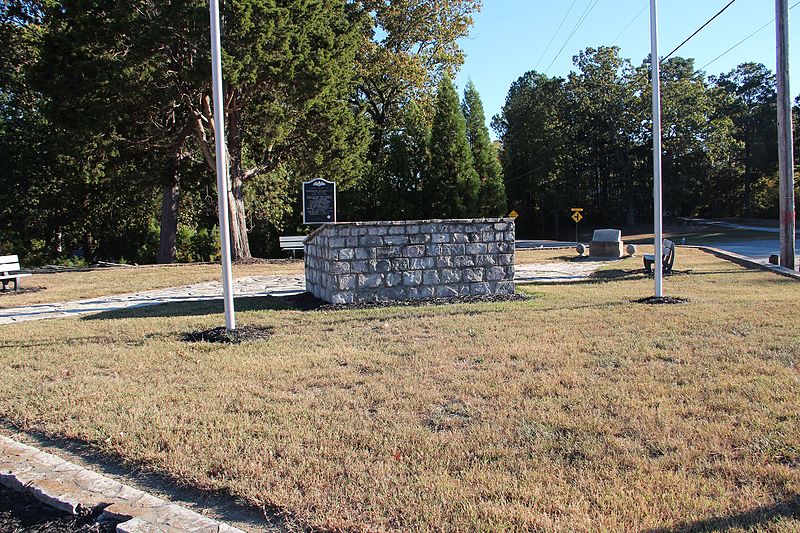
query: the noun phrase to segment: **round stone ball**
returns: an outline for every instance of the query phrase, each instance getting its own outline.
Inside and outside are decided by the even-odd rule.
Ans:
[[[631,244],[627,244],[626,247],[626,252],[631,256],[635,256],[637,250],[635,245]]]
[[[576,246],[576,250],[579,255],[582,256],[584,255],[586,251],[586,247],[584,244],[580,243],[579,242]]]

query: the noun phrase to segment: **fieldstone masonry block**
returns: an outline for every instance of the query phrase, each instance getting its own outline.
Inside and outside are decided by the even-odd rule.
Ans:
[[[307,290],[319,298],[335,304],[414,299],[426,299],[473,295],[513,295],[515,226],[513,219],[465,219],[461,220],[439,220],[343,223],[323,225],[313,232],[305,241],[305,270]]]

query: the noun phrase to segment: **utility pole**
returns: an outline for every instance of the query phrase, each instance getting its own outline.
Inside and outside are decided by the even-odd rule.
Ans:
[[[209,0],[211,29],[212,77],[215,130],[216,165],[219,219],[220,227],[222,276],[223,294],[226,328],[228,332],[235,332],[236,328],[232,284],[232,275],[229,218],[227,159],[224,116],[221,58],[220,20],[219,11],[219,0]]]
[[[796,266],[795,262],[795,212],[792,123],[792,106],[790,88],[789,63],[789,15],[788,0],[776,0],[776,34],[777,70],[778,129],[780,192],[780,265],[794,270]]]
[[[660,61],[658,51],[658,0],[650,0],[651,42],[651,57],[652,105],[653,122],[652,126],[654,183],[653,187],[654,207],[654,224],[655,298],[663,297],[663,279],[662,208],[661,163],[661,107],[660,84]]]

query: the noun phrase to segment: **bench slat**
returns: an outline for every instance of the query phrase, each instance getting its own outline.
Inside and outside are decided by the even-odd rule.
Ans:
[[[4,267],[5,265],[12,264],[19,264],[19,260],[17,255],[9,255],[7,256],[0,256],[0,267]],[[18,270],[18,265],[17,268]]]
[[[307,238],[304,236],[280,236],[279,239],[280,247],[285,250],[304,250],[304,240]]]
[[[29,273],[18,273],[14,274],[6,274],[0,275],[0,280],[13,279],[31,276],[31,274]]]

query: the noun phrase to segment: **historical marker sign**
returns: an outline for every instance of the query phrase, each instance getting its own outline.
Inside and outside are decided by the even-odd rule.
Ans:
[[[336,222],[336,186],[335,182],[330,181],[319,178],[303,183],[303,218],[304,224],[320,224]]]

